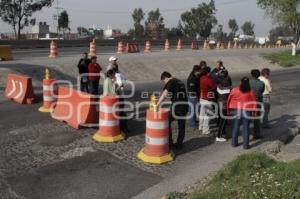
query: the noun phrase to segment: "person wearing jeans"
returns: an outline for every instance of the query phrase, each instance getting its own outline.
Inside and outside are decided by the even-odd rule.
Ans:
[[[270,78],[270,69],[266,68],[265,68],[261,70],[261,75],[259,78],[265,85],[265,89],[263,95],[263,106],[264,110],[262,126],[260,127],[265,128],[271,128],[271,126],[269,124],[269,114],[271,107],[271,97],[270,95],[272,91],[272,86],[269,76]]]
[[[250,120],[252,119],[251,117],[256,110],[257,108],[257,104],[255,91],[251,89],[248,77],[242,77],[240,86],[232,89],[229,95],[227,103],[227,109],[228,113],[232,114],[234,118],[234,122],[232,132],[232,146],[237,148],[238,144],[238,137],[240,126],[242,123],[243,125],[243,145],[244,149],[248,149],[250,148],[249,143],[249,128]]]
[[[201,71],[201,67],[198,65],[194,65],[193,69],[188,78],[187,81],[188,99],[190,104],[189,108],[190,118],[189,124],[191,128],[195,128],[196,126],[196,122],[198,114],[199,116],[198,109],[199,99],[200,93],[199,95],[200,90],[199,79],[200,79]]]

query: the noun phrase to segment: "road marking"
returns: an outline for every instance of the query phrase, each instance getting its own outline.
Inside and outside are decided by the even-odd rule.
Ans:
[[[15,83],[16,83],[13,79],[12,81],[13,87],[11,91],[7,94],[7,97],[11,96],[16,90],[16,86]]]
[[[18,99],[20,96],[21,98],[21,96],[23,93],[23,86],[21,82],[17,82],[19,83],[20,90],[18,94],[14,97],[14,99]]]

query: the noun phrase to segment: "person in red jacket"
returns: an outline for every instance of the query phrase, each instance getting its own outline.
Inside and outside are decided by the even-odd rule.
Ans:
[[[100,77],[100,73],[102,69],[100,65],[97,62],[97,58],[98,57],[94,56],[91,58],[91,62],[88,66],[88,74],[90,86],[89,90],[91,94],[96,95],[98,95],[99,85]]]
[[[255,91],[251,89],[248,77],[242,77],[240,86],[232,89],[229,95],[227,103],[227,111],[234,115],[234,120],[232,132],[232,146],[237,148],[238,144],[238,137],[240,126],[242,123],[243,125],[243,147],[244,149],[248,149],[250,148],[249,143],[249,127],[251,119],[257,109],[257,105]]]
[[[213,79],[210,73],[211,71],[210,67],[204,67],[203,70],[203,75],[200,79],[200,105],[201,105],[199,121],[199,129],[201,133],[207,135],[211,133],[209,124],[212,117],[212,115],[208,112],[212,112],[215,98],[216,88],[217,90],[217,85]]]

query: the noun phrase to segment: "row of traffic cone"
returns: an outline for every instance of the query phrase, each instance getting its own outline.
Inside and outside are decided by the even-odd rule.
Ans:
[[[242,45],[242,44],[235,41],[233,45],[231,41],[229,41],[226,47],[224,43],[218,42],[217,41],[216,49],[229,49],[234,48],[238,49],[247,48],[280,48],[289,47],[286,45],[268,45],[248,44]],[[137,44],[133,44],[127,43],[126,47],[123,42],[118,42],[117,54],[118,53],[134,53],[139,52],[139,49]],[[56,58],[58,54],[56,41],[52,40],[50,46],[50,53],[49,58]],[[90,50],[89,55],[92,56],[96,56],[97,51],[96,48],[96,41],[94,38],[90,44]],[[150,41],[146,41],[145,48],[144,52],[147,53],[152,52],[152,48],[151,43]],[[178,39],[176,50],[179,51],[183,49],[182,39]],[[168,39],[166,39],[164,49],[164,51],[170,51],[171,47],[170,43]],[[203,50],[207,50],[211,49],[209,42],[205,39],[203,46]],[[199,48],[197,42],[193,41],[191,44],[190,48],[193,50],[198,50]]]

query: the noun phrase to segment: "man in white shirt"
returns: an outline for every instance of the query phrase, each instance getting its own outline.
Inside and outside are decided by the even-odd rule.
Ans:
[[[269,114],[271,106],[270,97],[270,95],[272,91],[272,86],[271,82],[269,78],[270,74],[270,69],[268,68],[263,68],[261,72],[261,77],[260,75],[259,79],[264,82],[265,86],[265,89],[263,95],[264,112],[262,126],[260,127],[265,128],[271,128],[271,126],[269,124]]]

